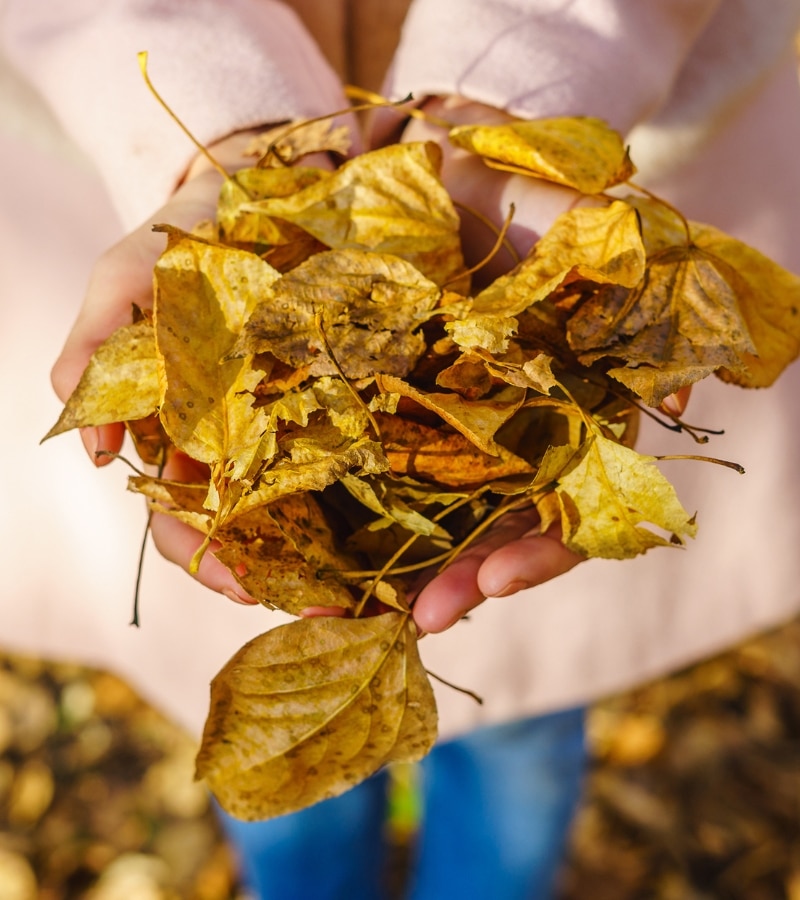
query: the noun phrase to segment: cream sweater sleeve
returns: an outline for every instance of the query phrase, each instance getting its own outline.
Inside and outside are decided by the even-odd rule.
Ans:
[[[445,94],[459,94],[522,116],[591,115],[602,117],[623,133],[658,114],[673,101],[676,85],[690,62],[692,78],[681,99],[697,118],[713,112],[733,96],[746,93],[786,58],[800,21],[799,0],[774,0],[766,13],[762,0],[415,0],[410,10],[386,90],[391,96]]]
[[[138,67],[137,51],[148,50],[150,75],[158,90],[199,140],[205,144],[238,130],[271,122],[326,113],[346,105],[335,75],[291,8],[273,0],[74,0],[56,4],[40,0],[6,0],[3,34],[9,56],[47,100],[66,130],[96,164],[127,227],[133,227],[153,213],[169,195],[197,151],[147,91]]]

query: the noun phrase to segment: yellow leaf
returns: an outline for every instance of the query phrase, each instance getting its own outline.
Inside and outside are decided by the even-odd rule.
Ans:
[[[370,523],[367,527],[371,530],[377,530],[395,523],[400,525],[410,533],[442,538],[446,540],[450,537],[444,529],[411,507],[400,498],[399,494],[390,483],[376,479],[359,478],[355,476],[347,475],[340,480],[348,492],[364,506],[382,518],[376,522]]]
[[[345,474],[353,470],[367,474],[378,474],[388,469],[389,465],[380,443],[365,437],[354,439],[346,438],[334,427],[309,426],[294,437],[281,439],[280,447],[284,455],[262,472],[254,489],[239,499],[232,513],[237,515],[259,506],[271,503],[278,498],[300,491],[320,491],[339,480]]]
[[[327,246],[335,249],[361,248],[398,256],[410,262],[429,279],[440,286],[455,279],[465,269],[460,247],[459,219],[439,176],[441,153],[436,144],[406,143],[365,153],[347,162],[329,177],[288,197],[264,200],[247,205],[243,209],[286,220],[298,225]]]
[[[417,653],[415,629],[407,614],[393,612],[375,618],[355,619],[316,618],[299,620],[263,634],[240,649],[212,682],[210,710],[197,760],[197,777],[205,779],[222,807],[237,818],[248,820],[266,819],[302,809],[321,800],[340,795],[391,761],[415,761],[428,753],[436,738],[436,715],[433,694]]]
[[[455,145],[481,156],[489,166],[536,177],[573,188],[585,194],[596,194],[629,179],[635,171],[620,135],[599,119],[587,117],[563,117],[525,121],[518,121],[500,125],[467,125],[456,127],[449,132],[449,140]]]
[[[265,215],[243,209],[254,200],[289,196],[328,177],[329,173],[318,169],[298,167],[284,167],[273,169],[242,169],[223,183],[217,207],[217,222],[223,241],[255,247],[288,244],[299,239],[300,235],[305,233],[297,226],[282,220],[275,220]]]
[[[152,415],[158,408],[160,395],[157,357],[152,323],[145,320],[133,324],[122,326],[103,342],[94,353],[75,390],[68,400],[58,420],[43,439],[44,440],[72,429],[142,419]]]
[[[632,287],[640,281],[644,272],[645,256],[636,211],[626,203],[615,201],[607,207],[577,208],[559,217],[548,232],[537,242],[528,258],[508,274],[497,279],[476,297],[469,312],[446,327],[462,348],[481,347],[493,353],[506,351],[508,337],[515,333],[517,324],[513,318],[544,299],[564,284],[578,279],[600,284],[611,284]]]
[[[221,462],[232,467],[226,471],[229,478],[243,478],[255,459],[268,424],[265,414],[253,407],[253,392],[264,372],[251,367],[246,359],[227,359],[238,336],[264,291],[280,275],[255,255],[246,252],[207,244],[179,234],[171,234],[168,247],[155,268],[156,288],[155,323],[158,350],[163,359],[161,420],[174,444],[193,459],[211,464]]]
[[[755,249],[709,226],[693,224],[692,231],[694,241],[703,251],[724,262],[734,274],[731,279],[740,312],[753,346],[751,352],[745,349],[742,354],[742,367],[735,366],[728,369],[727,365],[718,373],[722,379],[747,387],[766,387],[772,384],[782,372],[800,354],[800,278],[784,269]]]
[[[655,467],[653,458],[641,455],[602,436],[591,436],[567,475],[560,476],[556,490],[561,509],[563,540],[568,547],[585,556],[621,559],[633,557],[654,546],[682,544],[685,536],[693,537],[696,531],[694,520],[682,507],[672,486]],[[643,522],[665,532],[664,536],[646,527],[642,527]]]

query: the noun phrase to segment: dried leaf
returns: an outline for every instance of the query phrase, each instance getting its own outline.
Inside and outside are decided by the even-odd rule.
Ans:
[[[263,300],[253,313],[236,348],[235,353],[270,353],[293,367],[309,365],[309,373],[314,376],[333,375],[338,373],[337,363],[347,377],[357,379],[383,371],[402,375],[408,373],[425,348],[425,342],[417,330],[435,308],[441,295],[439,289],[411,265],[398,257],[358,250],[349,249],[319,253],[284,276],[263,294]],[[326,341],[334,357],[332,361],[325,348]]]
[[[650,390],[643,399],[655,406],[678,387],[703,377],[723,365],[740,373],[744,355],[755,350],[737,299],[742,293],[741,281],[735,270],[720,257],[692,244],[668,248],[660,252],[648,263],[646,276],[640,286],[630,291],[619,288],[607,288],[592,295],[569,320],[567,333],[570,344],[585,364],[607,356],[624,359],[628,368],[650,366],[657,370],[639,387],[649,384]]]
[[[755,249],[709,226],[693,224],[692,233],[696,245],[715,259],[723,261],[731,272],[730,280],[736,291],[737,304],[747,332],[752,340],[753,350],[744,349],[741,355],[742,366],[724,367],[718,374],[722,379],[747,387],[766,387],[772,384],[786,367],[800,355],[800,278],[784,269]]]
[[[336,125],[329,118],[305,122],[295,122],[279,126],[255,136],[245,151],[245,155],[260,157],[259,166],[275,164],[282,168],[291,166],[306,155],[329,152],[344,156],[348,155],[352,144],[349,127],[342,125]]]
[[[170,234],[169,246],[155,266],[156,292],[155,320],[157,347],[163,361],[161,419],[173,443],[193,459],[211,464],[222,462],[229,477],[242,479],[256,460],[268,423],[265,413],[253,407],[253,391],[264,373],[241,359],[227,359],[240,331],[263,293],[280,275],[255,255],[204,243],[180,234]]]
[[[496,479],[532,472],[530,464],[498,444],[498,455],[490,455],[483,452],[469,439],[457,432],[449,432],[410,420],[376,414],[381,431],[384,452],[393,473],[456,488],[478,485]]]
[[[629,558],[658,545],[682,544],[685,536],[693,537],[696,531],[694,519],[688,515],[679,502],[672,486],[656,468],[652,457],[643,456],[604,437],[592,435],[585,444],[570,471],[559,478],[555,491],[560,504],[563,539],[568,547],[586,556],[620,559]],[[666,532],[666,537],[640,524],[647,523]]]
[[[440,150],[436,144],[409,143],[386,147],[352,159],[326,179],[288,197],[271,199],[253,203],[243,208],[266,216],[280,218],[298,225],[327,246],[335,249],[360,248],[400,257],[411,263],[430,280],[441,286],[456,279],[464,270],[459,234],[459,220],[452,203],[439,178]]]
[[[205,779],[224,809],[239,819],[256,820],[286,814],[346,791],[390,761],[416,761],[429,751],[437,735],[434,697],[417,652],[415,629],[407,614],[393,612],[378,617],[361,619],[312,618],[293,622],[262,635],[241,648],[212,682],[211,707],[197,761],[197,777]]]
[[[57,422],[45,436],[44,440],[72,429],[143,419],[153,414],[158,408],[160,396],[157,357],[152,323],[145,320],[117,329],[94,353],[76,388],[68,400]]]
[[[490,167],[536,177],[573,188],[585,194],[596,194],[629,179],[635,171],[620,135],[599,119],[587,117],[564,117],[513,122],[501,125],[467,125],[456,127],[449,132],[450,143],[480,155]]]
[[[296,615],[311,606],[332,607],[353,610],[358,602],[344,580],[338,580],[337,571],[356,568],[356,564],[335,543],[334,534],[314,496],[305,492],[279,498],[267,507],[261,506],[222,525],[214,535],[222,546],[214,552],[216,557],[233,572],[236,578],[251,595],[266,605]]]
[[[413,400],[426,409],[433,411],[451,426],[460,432],[485,453],[494,456],[501,456],[501,447],[492,439],[496,432],[519,409],[525,398],[525,390],[509,385],[490,398],[469,401],[454,393],[425,393],[393,376],[381,375],[376,381],[382,391],[396,393]]]
[[[529,257],[507,275],[500,277],[475,297],[471,310],[462,319],[448,324],[448,331],[463,349],[481,347],[492,353],[506,352],[509,337],[515,333],[517,324],[512,319],[544,299],[565,284],[578,280],[631,287],[639,283],[644,271],[645,255],[635,209],[620,201],[616,201],[603,208],[578,208],[562,215],[534,247]]]
[[[273,169],[242,169],[222,184],[217,211],[217,223],[222,240],[255,249],[260,249],[267,246],[288,245],[299,240],[307,233],[292,223],[248,211],[245,207],[252,202],[269,198],[290,196],[328,177],[330,173],[319,169],[298,167],[282,168]],[[316,243],[315,251],[324,249],[324,245]]]
[[[379,474],[387,470],[389,465],[381,444],[368,438],[347,439],[336,428],[319,426],[306,428],[298,436],[283,439],[281,443],[282,457],[262,472],[252,490],[239,499],[232,513],[239,515],[255,507],[271,503],[278,498],[300,491],[322,491],[352,470],[367,474]]]

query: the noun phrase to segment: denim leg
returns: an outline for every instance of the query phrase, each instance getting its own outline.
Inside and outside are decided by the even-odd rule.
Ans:
[[[440,900],[449,896],[465,900],[543,900],[551,897],[553,884],[563,858],[569,827],[578,802],[587,760],[584,743],[584,709],[576,709],[478,730],[459,739],[439,744],[423,762],[423,819],[411,894],[412,900]]]
[[[382,885],[384,858],[384,824],[386,813],[387,775],[381,772],[341,796],[320,803],[296,813],[262,822],[244,822],[235,819],[218,809],[220,821],[240,862],[242,880],[258,900],[377,900],[384,895]]]

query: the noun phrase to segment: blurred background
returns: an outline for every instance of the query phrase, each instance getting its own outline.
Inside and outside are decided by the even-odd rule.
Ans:
[[[593,706],[588,720],[592,762],[584,801],[576,819],[560,900],[800,900],[800,623],[794,623],[690,669]],[[140,698],[122,680],[98,670],[9,655],[0,656],[0,897],[5,900],[246,900],[236,878],[235,863],[221,837],[203,787],[192,781],[194,742]],[[415,810],[413,772],[397,771],[390,828],[395,850],[385,877],[397,898],[401,896],[404,865],[413,844]]]
[[[77,240],[92,237],[98,253],[117,236],[112,230],[97,239],[97,222],[113,218],[83,180],[81,159],[64,142],[37,98],[0,60],[0,244],[5,258],[0,271],[0,338],[3,354],[0,402],[5,421],[0,460],[6,479],[0,517],[0,900],[245,900],[231,855],[217,828],[204,788],[192,782],[194,744],[182,727],[119,678],[101,668],[39,659],[34,651],[62,660],[69,635],[48,623],[66,621],[79,630],[93,628],[97,620],[63,619],[63,606],[88,590],[75,572],[86,571],[98,582],[114,580],[133,586],[142,518],[138,502],[129,505],[130,519],[121,526],[102,510],[110,475],[100,475],[96,495],[70,491],[90,471],[77,447],[31,451],[60,408],[47,383],[47,373],[78,302],[74,285],[85,283],[87,263],[53,256],[53,228],[46,205],[34,206],[33,199],[68,177]],[[794,622],[697,666],[593,706],[588,720],[592,767],[573,833],[560,900],[724,900],[800,900],[800,622]],[[399,898],[416,819],[413,769],[396,771],[390,832],[396,848],[386,880]],[[45,310],[25,309],[12,292],[9,270],[44,267],[55,289],[68,283],[73,293]],[[75,522],[72,530],[52,531],[54,506],[78,511],[87,504],[98,510],[99,523]],[[36,651],[17,636],[37,630],[25,621],[26,600],[35,593],[39,610],[46,595],[54,614],[38,623]],[[29,260],[19,258],[15,242],[22,218],[42,236]],[[156,678],[193,678],[193,672],[140,673],[140,684]],[[103,611],[116,626],[126,628],[129,611],[111,607]],[[154,630],[162,627],[155,597],[145,615]],[[103,642],[100,626],[85,642]],[[120,542],[129,568],[118,568]]]

